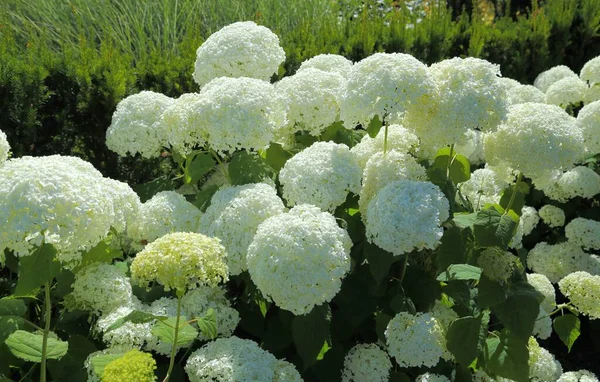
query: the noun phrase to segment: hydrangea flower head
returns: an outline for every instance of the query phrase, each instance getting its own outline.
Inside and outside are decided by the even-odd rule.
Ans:
[[[508,187],[508,183],[496,172],[488,168],[482,168],[474,171],[471,175],[470,179],[459,184],[460,193],[471,203],[473,210],[480,210],[487,204],[494,204],[500,202],[501,193]]]
[[[567,77],[553,83],[546,91],[546,103],[556,105],[565,108],[570,105],[575,105],[583,101],[588,87],[585,83],[577,77]]]
[[[297,72],[298,73],[311,68],[318,69],[327,72],[339,73],[344,79],[347,79],[353,64],[351,61],[340,55],[332,54],[320,54],[301,63],[301,64]]]
[[[578,217],[569,222],[565,228],[565,235],[569,241],[580,246],[585,249],[600,249],[600,222],[594,220]]]
[[[247,259],[248,269],[252,280],[265,297],[272,299],[276,305],[297,315],[302,315],[310,312],[314,306],[330,301],[340,290],[342,279],[350,269],[350,259],[349,255],[352,242],[347,232],[338,226],[334,216],[314,206],[302,204],[292,208],[289,212],[271,217],[260,224],[253,241],[248,248]]]
[[[447,377],[440,374],[426,373],[420,375],[416,378],[416,382],[451,382],[451,380]]]
[[[554,228],[563,226],[565,223],[565,215],[564,211],[560,208],[553,205],[548,204],[541,207],[539,211],[539,215],[542,220],[550,227]]]
[[[527,262],[529,268],[535,272],[546,276],[552,283],[556,283],[561,279],[571,273],[582,270],[594,274],[600,274],[600,262],[598,258],[592,255],[586,253],[576,244],[567,241],[553,245],[543,242],[538,243],[528,254]]]
[[[572,371],[563,373],[557,381],[558,382],[598,382],[599,380],[594,373],[587,370],[580,370],[578,371]]]
[[[151,354],[142,352],[134,349],[126,353],[121,357],[109,363],[105,366],[102,378],[102,382],[152,382],[156,380],[154,372],[156,368],[156,362]]]
[[[239,314],[235,309],[231,307],[231,304],[225,295],[225,290],[221,287],[198,286],[198,287],[187,292],[182,298],[181,302],[182,306],[182,310],[186,312],[190,317],[195,317],[204,316],[211,307],[214,310],[216,317],[217,337],[230,337],[236,328],[240,320]],[[200,333],[198,338],[201,340],[209,340],[204,333]]]
[[[588,316],[592,319],[600,319],[600,306],[598,302],[600,298],[600,276],[594,275],[584,271],[578,271],[569,274],[560,280],[558,284],[561,291],[580,312]]]
[[[538,75],[534,81],[534,86],[541,90],[542,92],[546,93],[549,87],[554,83],[564,78],[571,77],[577,77],[577,74],[575,73],[568,67],[563,65],[559,65],[542,72]]]
[[[278,71],[279,66],[285,59],[285,53],[280,44],[279,38],[270,30],[251,21],[237,22],[226,26],[209,36],[197,50],[196,55],[195,69],[193,75],[194,81],[202,87],[216,77],[247,77],[268,80]]]
[[[556,305],[556,298],[555,291],[554,287],[550,281],[545,275],[537,273],[528,273],[527,276],[527,282],[533,286],[536,290],[544,296],[544,300],[541,302],[540,307],[547,312],[552,312]]]
[[[512,105],[530,102],[541,103],[546,102],[546,95],[540,90],[536,87],[531,85],[525,85],[519,84],[507,90],[507,100],[509,105]]]
[[[0,131],[0,165],[7,160],[8,156],[8,154],[10,151],[10,144],[8,143],[6,134],[1,130]]]
[[[418,137],[413,133],[401,125],[396,124],[388,125],[387,148],[388,152],[394,150],[400,153],[409,153],[414,154],[418,152],[419,141]],[[358,144],[351,148],[351,152],[355,157],[360,167],[364,169],[369,159],[377,153],[384,151],[385,133],[385,127],[382,127],[374,139],[366,133]]]
[[[531,336],[528,343],[529,357],[529,371],[530,381],[537,382],[552,382],[557,381],[563,371],[561,364],[556,359],[553,354],[544,348],[540,347],[536,340]]]
[[[518,258],[509,252],[506,252],[497,247],[488,247],[478,256],[477,263],[487,277],[502,284],[506,283],[516,270],[521,266]]]
[[[148,311],[149,307],[144,305],[134,296],[130,303],[122,303],[122,305],[108,313],[104,313],[96,322],[95,329],[104,343],[111,347],[141,348],[147,344],[157,340],[151,333],[153,322],[139,323],[127,322],[117,328],[112,330],[108,330],[112,325],[135,310]]]
[[[594,155],[600,152],[600,100],[598,100],[585,105],[579,112],[576,122],[576,125],[582,130],[585,147],[589,154]]]
[[[580,79],[587,82],[591,85],[595,84],[600,83],[600,55],[589,60],[583,67],[580,72]]]
[[[165,130],[168,137],[168,141],[173,149],[181,155],[186,156],[197,146],[204,146],[208,138],[208,133],[203,115],[196,106],[198,102],[202,103],[203,95],[196,93],[185,93],[178,98],[161,114],[161,125]]]
[[[342,382],[360,382],[364,381],[381,382],[385,382],[389,380],[390,372],[392,365],[388,354],[376,344],[357,344],[348,352],[344,360],[344,364],[342,372]]]

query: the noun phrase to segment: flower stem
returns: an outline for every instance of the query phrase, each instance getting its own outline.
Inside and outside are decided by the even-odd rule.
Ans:
[[[400,284],[402,284],[406,271],[408,262],[408,258],[409,256],[410,255],[406,254],[404,260],[403,266],[400,278]]]
[[[41,365],[40,378],[40,382],[46,382],[46,372],[47,350],[47,346],[48,338],[50,330],[51,312],[50,286],[50,282],[46,282],[44,286],[45,298],[44,304],[45,306],[44,328],[43,332],[42,353]]]
[[[388,133],[388,126],[387,123],[384,127],[384,146],[383,151],[384,155],[385,155],[387,151]]]
[[[517,191],[517,188],[519,184],[522,179],[522,174],[523,173],[519,172],[512,194],[506,209],[505,210],[504,214],[507,214],[510,209],[511,209],[514,202]]]
[[[181,298],[178,292],[177,299],[178,299],[177,312],[174,336],[171,352],[170,359],[169,367],[165,378],[162,382],[168,382],[172,372],[174,365],[175,358],[177,347],[178,335],[181,310]]]

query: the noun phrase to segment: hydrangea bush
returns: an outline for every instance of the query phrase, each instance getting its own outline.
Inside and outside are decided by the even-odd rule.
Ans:
[[[427,66],[407,53],[377,53],[355,64],[340,55],[323,54],[305,61],[294,75],[278,79],[285,53],[275,33],[252,22],[239,22],[217,31],[198,48],[193,73],[199,91],[174,98],[146,90],[119,102],[106,133],[106,145],[122,157],[156,158],[178,175],[134,187],[105,177],[84,160],[62,156],[9,158],[10,145],[0,130],[0,265],[2,269],[0,309],[0,380],[147,381],[517,381],[599,381],[592,371],[564,366],[550,350],[557,345],[584,358],[580,337],[600,315],[600,139],[600,102],[594,97],[600,84],[600,57],[589,61],[579,75],[562,65],[541,73],[532,86],[501,77],[501,67],[478,58],[452,58]]]

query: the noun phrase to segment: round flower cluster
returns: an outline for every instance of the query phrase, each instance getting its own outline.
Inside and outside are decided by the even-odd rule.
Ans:
[[[244,381],[273,382],[275,378],[275,373],[284,371],[290,377],[289,381],[302,380],[293,366],[286,362],[277,360],[273,355],[263,350],[253,341],[238,338],[234,336],[226,339],[221,338],[207,344],[192,353],[188,359],[185,370],[191,382],[209,381],[220,382],[240,382]]]
[[[19,256],[28,256],[34,248],[44,243],[53,244],[57,251],[57,259],[65,264],[74,264],[80,260],[82,252],[88,251],[109,235],[110,227],[121,231],[137,212],[140,203],[138,197],[130,187],[123,183],[104,178],[92,165],[78,158],[57,155],[44,157],[23,157],[7,161],[0,169],[0,215],[5,219],[0,235],[0,254],[7,248]]]
[[[416,153],[419,145],[419,140],[417,136],[399,124],[388,125],[387,144],[387,150],[390,151],[394,150],[401,153]],[[385,143],[385,127],[382,127],[374,139],[367,134],[365,134],[359,143],[350,150],[360,167],[364,169],[369,159],[378,152],[383,152]]]
[[[566,66],[562,65],[558,65],[539,74],[534,81],[534,86],[541,90],[542,92],[546,93],[549,87],[554,83],[564,78],[571,77],[578,77],[576,73]]]
[[[465,139],[462,143],[455,145],[455,152],[459,154],[464,155],[469,161],[473,165],[479,165],[485,163],[485,157],[483,141],[485,136],[487,133],[482,132],[478,130],[468,130],[465,135]]]
[[[544,296],[544,300],[541,302],[540,307],[547,312],[552,312],[556,305],[556,300],[555,291],[554,287],[550,281],[545,275],[536,273],[527,274],[527,282],[533,286],[536,290]]]
[[[522,172],[526,177],[534,178],[555,169],[569,169],[580,158],[583,139],[580,130],[575,127],[575,119],[557,106],[538,103],[526,103],[511,106],[508,115],[506,122],[500,125],[497,131],[487,134],[485,138],[485,157],[490,165],[499,165],[503,164]],[[533,156],[536,160],[532,161]]]
[[[259,225],[268,218],[285,212],[285,208],[274,187],[263,183],[257,183],[223,188],[217,191],[213,196],[210,204],[201,220],[200,231],[212,237],[216,237],[220,239],[227,252],[227,264],[231,275],[237,275],[246,270],[246,254],[248,247],[252,241]]]
[[[120,156],[134,155],[138,153],[145,158],[159,157],[162,149],[168,144],[168,133],[161,123],[161,117],[164,111],[175,103],[173,99],[162,94],[149,91],[142,92],[129,96],[119,102],[113,115],[111,124],[106,133],[106,146]]]
[[[400,53],[376,53],[353,65],[350,71],[345,92],[342,97],[340,115],[342,120],[347,128],[352,129],[360,123],[365,129],[375,116],[389,123],[399,123],[403,113],[416,104],[423,102],[435,92],[435,85],[425,65],[411,55]]]
[[[580,246],[585,249],[600,249],[600,222],[594,220],[583,218],[574,218],[565,228],[565,235],[569,241]]]
[[[102,377],[102,382],[152,382],[156,380],[154,372],[156,368],[156,363],[151,354],[142,352],[134,349],[126,353],[121,357],[108,363],[104,368],[104,371]]]
[[[600,100],[600,83],[597,83],[587,88],[584,98],[584,104],[587,104]]]
[[[420,375],[416,378],[416,382],[451,382],[451,380],[447,377],[440,374],[427,373]]]
[[[479,256],[477,260],[478,265],[487,277],[502,284],[508,281],[508,280],[519,267],[520,263],[517,257],[510,252],[506,252],[497,247],[488,247]]]
[[[304,382],[300,374],[294,365],[289,362],[282,360],[276,360],[274,368],[274,377],[272,382]]]
[[[520,220],[520,224],[522,224],[522,231],[524,236],[529,235],[538,224],[540,220],[539,214],[535,208],[528,206],[523,206],[522,210],[522,214]]]
[[[546,95],[536,87],[531,85],[525,85],[519,84],[507,90],[507,101],[509,105],[512,105],[530,102],[541,103],[546,102]]]
[[[451,355],[446,348],[446,343],[444,333],[436,319],[430,313],[417,313],[415,316],[407,312],[400,312],[393,317],[386,328],[385,333],[389,354],[394,357],[400,367],[418,367],[422,366],[431,367],[435,366],[441,358],[450,359]]]
[[[565,223],[565,219],[566,219],[564,211],[560,208],[556,206],[552,205],[545,205],[540,208],[539,213],[540,218],[550,227],[554,228],[558,227],[562,227]]]
[[[327,72],[339,73],[344,79],[348,78],[353,65],[351,61],[340,55],[330,54],[320,54],[302,62],[296,73],[299,73],[310,68],[318,69]]]
[[[576,126],[580,128],[582,132],[584,141],[584,145],[589,154],[594,155],[600,152],[600,99],[599,101],[595,101],[584,106],[579,112],[576,122]]]
[[[309,68],[283,79],[275,84],[276,91],[282,98],[286,105],[288,122],[292,131],[307,130],[312,136],[318,136],[329,126],[339,120],[339,107],[340,95],[346,80],[338,73]]]
[[[584,100],[587,89],[587,85],[577,77],[566,77],[555,82],[547,89],[545,97],[546,97],[546,103],[556,105],[565,108],[570,105],[576,105]]]
[[[471,175],[470,179],[465,182],[459,184],[459,188],[462,195],[471,203],[472,207],[475,211],[482,209],[487,204],[494,204],[500,202],[501,193],[508,187],[508,183],[497,173],[488,168],[482,168],[474,171]]]
[[[145,249],[138,253],[131,266],[132,280],[142,286],[146,286],[154,280],[164,286],[166,290],[175,289],[179,294],[198,285],[216,286],[217,284],[228,280],[228,273],[225,248],[221,245],[219,240],[195,233],[172,233],[164,236],[147,245]]]
[[[527,259],[528,267],[535,272],[546,276],[552,283],[556,283],[561,279],[571,273],[583,270],[593,274],[600,274],[600,262],[597,257],[586,253],[577,245],[567,241],[553,245],[543,242],[538,243],[529,253]]]
[[[498,81],[503,88],[508,92],[511,89],[516,87],[520,85],[522,85],[519,81],[506,77],[500,77],[499,76]]]
[[[330,301],[340,290],[342,278],[350,271],[350,259],[349,255],[352,243],[348,233],[338,226],[334,216],[311,205],[298,205],[286,213],[269,218],[259,225],[257,232],[248,249],[247,260],[250,276],[263,295],[270,298],[282,309],[290,311],[296,315],[302,315],[310,312],[314,306]]]
[[[572,371],[563,373],[557,382],[598,382],[599,380],[595,374],[587,370],[581,370],[577,371]]]
[[[393,254],[398,255],[425,248],[434,249],[443,235],[443,230],[440,226],[449,216],[449,205],[448,201],[438,187],[431,183],[406,180],[398,180],[390,183],[377,192],[367,207],[366,234],[368,241]]]
[[[7,137],[5,133],[1,130],[0,131],[0,165],[1,165],[6,161],[8,157],[8,153],[10,152],[10,146],[7,140]]]
[[[591,86],[595,84],[600,83],[600,56],[598,56],[589,60],[583,67],[580,72],[580,76],[581,80],[588,82]]]
[[[533,337],[530,337],[528,344],[529,356],[529,373],[530,381],[535,382],[552,382],[557,381],[562,374],[563,370],[559,362],[555,359],[554,355],[547,350],[541,347]]]
[[[98,314],[106,314],[111,312],[124,304],[132,303],[133,299],[132,289],[129,278],[117,266],[104,263],[94,263],[77,272],[72,286],[73,290],[65,299],[65,304],[70,310],[79,309],[89,311]]]
[[[201,114],[205,129],[208,133],[208,144],[214,150],[221,153],[240,149],[251,150],[266,149],[277,133],[287,123],[285,109],[277,95],[275,87],[268,82],[257,79],[243,77],[237,78],[220,77],[213,80],[202,88],[199,101],[195,103],[196,112]]]
[[[287,161],[281,170],[279,176],[283,192],[283,196],[290,206],[306,203],[314,205],[324,210],[333,211],[338,206],[344,203],[349,192],[358,194],[361,183],[361,168],[356,162],[348,147],[343,144],[337,144],[333,142],[316,142]]]
[[[592,319],[600,319],[600,304],[598,304],[600,297],[600,276],[594,275],[584,271],[578,271],[569,274],[560,280],[558,284],[561,291],[580,312],[588,316]]]
[[[194,81],[201,87],[215,78],[220,77],[250,77],[268,81],[278,70],[279,66],[285,59],[285,53],[276,34],[264,26],[260,26],[253,22],[246,22],[237,22],[226,26],[209,36],[197,50],[196,55],[195,69],[193,75]]]
[[[109,313],[104,314],[97,320],[95,329],[102,337],[103,342],[111,347],[117,347],[140,348],[144,346],[148,343],[152,343],[155,339],[151,333],[153,322],[139,323],[126,322],[121,326],[112,330],[108,330],[112,325],[135,310],[147,311],[149,308],[144,306],[135,296],[130,303],[123,303],[117,308]]]
[[[542,189],[547,196],[558,201],[564,202],[573,198],[578,197],[589,199],[600,193],[600,175],[590,168],[585,166],[578,166],[559,175],[558,178],[552,177],[546,181],[542,181]]]
[[[388,184],[394,181],[405,180],[423,181],[427,180],[427,176],[425,168],[418,163],[415,158],[408,154],[401,153],[393,150],[386,153],[380,152],[373,155],[368,161],[363,173],[363,184],[360,192],[359,207],[363,221],[366,222],[367,218],[367,208],[370,202],[379,191]]]
[[[87,382],[101,382],[101,378],[96,372],[94,366],[91,361],[97,356],[112,355],[119,357],[123,355],[133,349],[130,347],[112,347],[99,351],[93,352],[87,356],[84,362],[84,367],[87,372]]]
[[[214,287],[200,286],[188,292],[183,296],[181,302],[183,310],[191,317],[197,317],[204,316],[211,307],[214,311],[216,316],[216,325],[218,337],[230,337],[236,328],[240,320],[239,314],[231,305],[225,294],[225,290],[220,287]],[[198,338],[201,340],[209,340],[204,333],[200,333]]]
[[[360,382],[364,381],[385,382],[389,381],[390,371],[392,364],[388,354],[376,344],[357,344],[348,352],[344,360],[344,364],[342,372],[342,382]]]
[[[162,191],[153,196],[151,199],[142,204],[136,217],[133,222],[128,226],[127,235],[132,241],[132,247],[137,250],[141,250],[147,244],[169,233],[178,232],[184,232],[197,231],[202,213],[195,206],[187,201],[183,195],[173,191]]]
[[[168,137],[168,141],[174,151],[184,156],[188,155],[195,146],[204,146],[208,138],[208,132],[205,125],[202,114],[197,111],[196,104],[202,100],[203,96],[198,93],[187,93],[182,95],[177,99],[165,110],[161,116],[161,125],[165,130]]]

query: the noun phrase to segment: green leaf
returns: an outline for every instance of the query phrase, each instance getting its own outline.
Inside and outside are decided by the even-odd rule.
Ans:
[[[520,217],[522,213],[522,209],[525,204],[525,198],[529,192],[529,187],[527,183],[521,180],[518,185],[511,209],[513,211]],[[499,204],[505,209],[507,208],[513,193],[515,190],[515,185],[511,185],[503,191]]]
[[[366,131],[371,138],[375,138],[379,132],[383,125],[382,121],[380,120],[378,115],[376,115],[371,121],[367,127]]]
[[[512,211],[505,215],[494,208],[489,208],[478,212],[474,226],[474,234],[476,242],[479,246],[497,246],[506,249],[512,238],[516,230],[518,223],[518,217]]]
[[[456,226],[452,226],[444,231],[444,233],[441,239],[441,243],[436,250],[436,262],[439,269],[445,269],[452,264],[462,264],[467,262],[470,243],[468,242],[469,230],[462,230]]]
[[[366,242],[363,248],[364,255],[368,262],[371,273],[377,284],[381,283],[389,274],[392,264],[401,259],[401,257],[395,257],[392,253],[388,252],[373,244]]]
[[[503,285],[489,278],[484,274],[482,274],[479,281],[478,286],[478,305],[482,308],[486,308],[500,303],[506,300],[507,296],[507,288]]]
[[[197,318],[197,323],[201,331],[204,335],[210,339],[215,339],[218,335],[215,311],[211,308],[209,308],[205,315]]]
[[[82,255],[82,260],[80,264],[73,268],[72,272],[76,274],[78,272],[82,269],[89,265],[96,263],[105,263],[109,264],[113,262],[111,261],[116,258],[122,258],[123,254],[122,251],[111,248],[105,241],[101,241],[94,247]]]
[[[27,361],[34,362],[42,362],[42,353],[43,335],[40,333],[32,333],[22,330],[17,330],[6,339],[5,343],[13,354],[18,357]],[[68,343],[49,336],[47,339],[47,351],[46,353],[47,359],[59,359],[67,353],[68,349]]]
[[[189,184],[194,184],[200,180],[203,176],[212,170],[215,166],[215,162],[209,153],[204,153],[200,154],[191,155],[186,158],[184,183]]]
[[[475,317],[471,316],[467,317],[462,317],[452,322],[449,328],[446,336],[448,349],[455,357],[458,362],[464,366],[467,367],[476,359],[484,343],[487,336],[489,317],[489,313],[483,313]]]
[[[361,130],[347,129],[344,126],[343,122],[335,122],[335,123],[327,127],[324,132],[320,135],[319,140],[322,141],[332,141],[339,144],[344,144],[351,148],[361,141],[363,135]]]
[[[556,317],[553,321],[553,326],[555,331],[558,335],[562,341],[567,347],[569,353],[578,336],[579,338],[580,332],[580,321],[578,317],[572,314],[567,314],[562,316]]]
[[[106,333],[119,328],[127,322],[131,322],[135,324],[141,324],[153,321],[154,320],[162,320],[168,318],[164,316],[157,316],[153,314],[138,310],[134,310],[122,318],[117,320],[105,330]]]
[[[240,185],[252,183],[257,183],[263,181],[265,178],[274,179],[275,173],[273,169],[268,165],[264,159],[257,155],[249,153],[245,151],[241,151],[234,154],[230,163],[229,162],[228,170],[231,180],[232,185]]]
[[[449,179],[455,184],[464,182],[470,179],[470,164],[467,158],[453,150],[449,147],[444,147],[437,152],[432,166],[428,170],[428,175],[432,176],[436,181],[433,183],[444,183]]]
[[[49,360],[48,365],[47,365],[53,381],[83,381],[87,380],[87,373],[86,369],[82,367],[88,355],[97,350],[94,344],[84,336],[80,335],[69,336],[68,342],[69,350],[66,355],[59,360]]]
[[[529,367],[528,363],[529,353],[527,346],[527,341],[510,335],[509,331],[503,330],[499,338],[489,338],[486,342],[486,346],[484,350],[485,356],[485,370],[492,375],[496,375],[513,380],[517,382],[529,382]]]
[[[331,311],[328,304],[318,306],[314,307],[312,311],[305,315],[295,316],[292,322],[292,335],[294,343],[299,355],[303,362],[305,369],[313,365],[321,354],[323,349],[324,343],[328,341],[331,319]]]
[[[168,317],[167,319],[158,321],[152,328],[151,333],[164,343],[171,344],[175,341],[175,335],[176,317]],[[198,335],[196,329],[186,322],[184,317],[180,317],[180,321],[179,326],[177,342],[177,346],[187,346],[192,341],[196,339]]]
[[[464,229],[465,228],[472,228],[475,223],[477,217],[477,213],[467,213],[469,214],[462,213],[458,213],[454,215],[453,220],[456,225],[460,228]]]
[[[22,300],[18,299],[5,297],[5,298],[0,299],[0,316],[10,316],[25,317],[27,310],[25,303]]]
[[[466,264],[452,264],[443,272],[436,277],[438,281],[465,280],[479,280],[482,272],[481,268],[480,268]]]
[[[512,335],[525,341],[530,337],[533,331],[534,324],[539,312],[540,307],[539,305],[543,297],[533,286],[524,281],[519,281],[509,285],[507,299],[500,303],[491,307],[492,311],[499,319],[506,328],[511,331]]]
[[[143,203],[152,198],[156,194],[162,191],[167,191],[172,190],[176,187],[175,182],[166,175],[164,175],[146,183],[138,185],[133,187],[133,190],[137,193],[140,198],[141,202]]]
[[[15,295],[20,296],[35,294],[37,289],[46,283],[51,281],[59,274],[61,266],[59,262],[55,261],[56,249],[50,244],[43,244],[34,251],[31,255],[27,256],[21,257],[19,261],[19,275],[17,285],[15,291]]]
[[[219,186],[215,185],[210,185],[200,191],[196,194],[196,198],[193,204],[200,210],[204,213],[210,205],[211,200],[213,195],[219,190]]]
[[[115,360],[122,358],[125,353],[102,354],[92,357],[90,361],[93,370],[96,375],[100,378],[102,378],[104,371],[105,367],[110,363]]]
[[[280,144],[276,143],[271,143],[269,147],[265,153],[265,159],[267,164],[276,171],[279,171],[285,164],[293,155],[290,151],[284,149]]]

